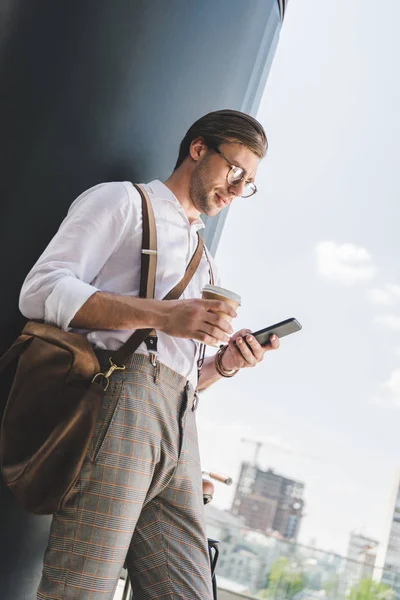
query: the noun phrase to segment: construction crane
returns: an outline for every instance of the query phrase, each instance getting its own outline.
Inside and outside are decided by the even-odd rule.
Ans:
[[[249,443],[255,445],[255,449],[253,461],[253,464],[255,467],[258,466],[258,459],[260,450],[263,445],[265,445],[263,442],[259,441],[242,438],[241,442],[245,443]]]

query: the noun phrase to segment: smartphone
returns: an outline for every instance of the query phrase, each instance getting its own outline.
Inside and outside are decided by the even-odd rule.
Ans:
[[[294,318],[290,318],[275,324],[253,333],[252,334],[257,341],[263,346],[271,345],[269,343],[270,336],[274,334],[281,338],[293,333],[301,330],[302,327],[298,320]]]

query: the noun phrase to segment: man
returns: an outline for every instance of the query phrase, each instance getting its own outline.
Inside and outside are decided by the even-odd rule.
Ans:
[[[253,118],[237,111],[225,110],[207,114],[191,126],[182,142],[176,168],[164,184],[156,180],[144,186],[152,202],[157,228],[158,255],[155,300],[139,298],[142,221],[140,196],[130,182],[103,183],[83,193],[71,207],[61,227],[24,282],[20,299],[20,309],[27,318],[41,320],[83,333],[94,346],[102,364],[136,329],[155,328],[158,338],[158,361],[156,370],[143,343],[123,370],[113,374],[84,466],[67,506],[54,515],[38,596],[38,600],[111,600],[125,559],[136,598],[212,600],[211,576],[203,518],[201,476],[194,411],[197,405],[195,389],[203,390],[223,376],[230,377],[242,368],[253,367],[262,360],[266,351],[244,329],[234,334],[228,318],[237,314],[227,302],[201,299],[201,291],[215,269],[213,259],[205,253],[191,282],[179,300],[160,300],[179,282],[197,245],[197,231],[204,226],[199,215],[215,216],[238,196],[248,197],[256,192],[254,180],[260,159],[266,154],[267,142],[263,127]],[[216,357],[205,358],[198,380],[199,342],[211,345],[225,344],[227,348]],[[272,340],[272,350],[280,345],[276,336]]]

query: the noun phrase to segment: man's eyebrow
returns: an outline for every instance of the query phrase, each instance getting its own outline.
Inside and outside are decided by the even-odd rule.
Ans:
[[[245,180],[249,182],[254,182],[254,176],[247,178],[247,173],[246,169],[239,164],[236,163],[236,161],[231,161],[231,164],[243,170],[245,176]]]
[[[244,178],[247,182],[251,183],[249,182],[254,182],[254,176],[252,176],[248,177],[248,174],[246,170],[242,167],[240,167],[244,172]]]

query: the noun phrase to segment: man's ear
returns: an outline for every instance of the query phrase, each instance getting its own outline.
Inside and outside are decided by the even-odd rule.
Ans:
[[[189,150],[189,154],[192,159],[197,162],[199,160],[206,154],[208,148],[203,138],[202,137],[198,137],[191,142]]]

